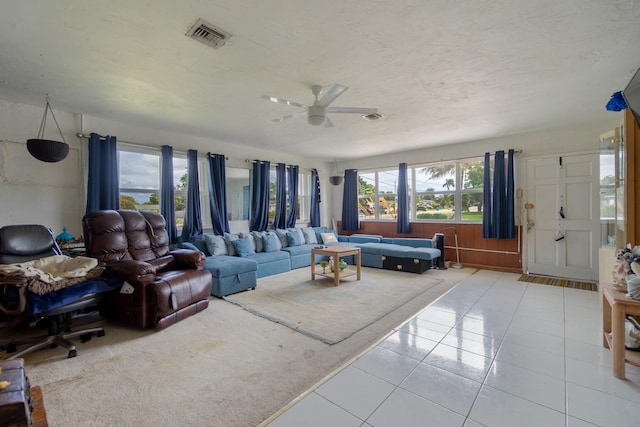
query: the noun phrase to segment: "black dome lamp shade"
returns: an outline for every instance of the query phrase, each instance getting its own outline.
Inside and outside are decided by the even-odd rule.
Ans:
[[[334,159],[336,172],[336,175],[332,176],[329,177],[329,181],[332,185],[336,186],[342,184],[343,180],[343,176],[339,175],[337,163],[337,160]]]
[[[27,148],[30,154],[37,159],[42,161],[51,163],[63,160],[69,154],[69,147],[65,140],[51,107],[48,95],[46,98],[46,105],[43,117],[37,137],[36,139],[27,139]],[[46,124],[47,113],[50,111],[63,142],[60,142],[52,140],[44,139],[44,132]]]

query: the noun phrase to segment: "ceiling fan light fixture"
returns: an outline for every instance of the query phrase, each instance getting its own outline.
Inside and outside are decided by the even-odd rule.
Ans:
[[[326,116],[324,107],[313,105],[308,108],[308,123],[315,126],[320,126],[325,122]]]

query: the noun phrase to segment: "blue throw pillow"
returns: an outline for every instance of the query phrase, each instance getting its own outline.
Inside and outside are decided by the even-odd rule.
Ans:
[[[240,257],[245,257],[255,253],[251,244],[252,236],[244,236],[246,237],[239,238],[231,241],[235,251],[236,255]]]
[[[182,242],[184,243],[180,243],[180,248],[185,249],[196,251],[200,251],[194,244],[187,242]]]
[[[274,252],[278,251],[282,248],[280,240],[276,234],[271,232],[267,232],[262,236],[264,252]]]
[[[300,246],[302,243],[298,232],[291,231],[286,234],[286,235],[288,246]]]

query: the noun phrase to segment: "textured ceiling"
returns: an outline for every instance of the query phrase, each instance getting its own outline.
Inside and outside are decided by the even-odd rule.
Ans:
[[[604,106],[613,92],[623,89],[640,64],[640,5],[633,0],[492,1],[488,0],[431,1],[331,0],[320,1],[210,0],[103,1],[69,0],[4,0],[0,22],[0,99],[42,106],[45,94],[50,94],[54,108],[131,123],[313,157],[347,159],[582,123],[606,117]],[[350,86],[331,106],[377,107],[386,119],[368,122],[353,114],[332,114],[333,128],[311,127],[303,116],[276,124],[271,119],[301,110],[295,107],[271,103],[259,97],[266,94],[308,104],[312,103],[311,85],[329,86],[335,82]],[[216,51],[184,36],[187,30],[199,17],[233,34],[231,42]]]

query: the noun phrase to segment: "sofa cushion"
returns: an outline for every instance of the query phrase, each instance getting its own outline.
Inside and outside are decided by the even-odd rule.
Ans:
[[[286,248],[282,248],[282,251],[286,251],[287,252],[292,256],[306,255],[310,257],[311,251],[311,250],[315,245],[308,245],[304,244],[302,245],[290,247],[292,246],[290,246]]]
[[[247,233],[242,233],[242,232],[238,234],[240,238],[248,237],[249,239],[249,243],[254,253],[256,252],[256,246],[254,237],[252,233],[251,232]]]
[[[243,258],[226,256],[218,256],[214,257],[207,257],[205,261],[205,269],[209,271],[215,279],[257,270],[257,262],[247,257]]]
[[[205,254],[205,256],[210,256],[211,254],[208,250],[204,238],[195,238],[190,242],[183,242],[185,243],[189,243],[197,248],[197,249]]]
[[[268,232],[262,236],[264,252],[267,253],[280,251],[282,247],[280,242],[281,242],[276,233],[272,232]]]
[[[200,249],[192,243],[187,242],[183,242],[179,244],[179,247],[183,249],[187,249],[196,251],[200,251]]]
[[[224,237],[222,236],[210,234],[205,234],[205,242],[208,250],[210,254],[215,256],[226,255],[228,254],[228,249]]]
[[[233,240],[237,240],[240,237],[239,234],[232,234],[226,233],[224,234],[224,238],[227,248],[227,255],[234,256],[236,255],[234,247],[232,243]]]
[[[369,235],[359,234],[358,235],[354,234],[350,236],[349,237],[349,242],[356,243],[380,243],[382,236]]]
[[[292,227],[294,228],[288,228],[287,231],[297,233],[300,239],[301,243],[301,244],[305,244],[305,238],[302,228]]]
[[[320,233],[320,238],[321,236],[322,243],[334,243],[338,242],[337,236],[332,232],[327,232],[329,233]]]
[[[278,250],[280,251],[258,253],[250,255],[245,258],[254,260],[258,262],[258,264],[266,264],[271,262],[275,262],[285,260],[289,260],[290,256],[287,252]]]
[[[287,234],[287,246],[299,246],[303,243],[298,232],[293,231],[289,231]]]
[[[255,254],[255,251],[252,246],[253,237],[248,235],[247,236],[241,237],[235,240],[232,240],[232,244],[234,248],[236,255],[240,257],[246,257],[252,254]]]
[[[281,247],[287,247],[288,245],[287,236],[288,231],[284,229],[276,229],[275,232],[280,241],[281,245]]]
[[[253,236],[255,244],[255,252],[257,253],[262,252],[264,251],[263,242],[262,238],[266,232],[264,231],[252,231],[251,234]]]
[[[316,244],[318,243],[316,235],[314,229],[310,227],[306,227],[301,229],[305,239],[304,243],[307,244]]]

